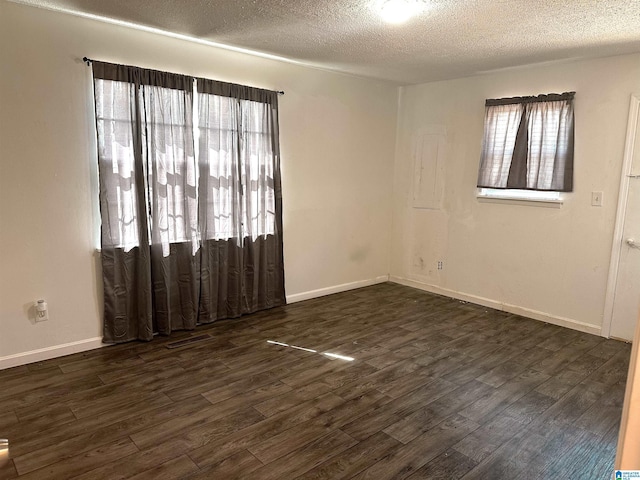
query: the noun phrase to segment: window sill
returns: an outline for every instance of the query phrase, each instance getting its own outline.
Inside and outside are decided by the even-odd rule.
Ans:
[[[492,203],[512,205],[532,206],[536,207],[559,208],[563,205],[563,199],[525,199],[517,197],[495,196],[488,195],[477,195],[476,197],[480,203]]]

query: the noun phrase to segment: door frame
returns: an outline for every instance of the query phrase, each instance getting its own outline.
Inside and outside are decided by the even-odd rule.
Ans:
[[[640,317],[637,326],[636,324],[635,334],[632,346],[623,406],[615,463],[615,470],[635,470],[640,464],[640,409],[636,406],[640,404],[640,329]]]
[[[640,94],[632,94],[630,100],[629,113],[622,168],[615,225],[609,272],[606,290],[604,314],[601,335],[606,338],[610,337],[614,306],[617,280],[619,269],[619,263],[623,246],[623,236],[631,171],[640,111]]]

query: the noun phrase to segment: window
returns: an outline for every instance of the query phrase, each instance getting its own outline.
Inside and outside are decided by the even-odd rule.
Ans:
[[[108,207],[101,209],[108,228],[103,228],[102,243],[129,251],[140,244],[140,239],[147,239],[149,244],[161,244],[166,256],[172,243],[191,242],[195,251],[202,240],[221,240],[251,238],[274,234],[276,221],[273,130],[273,106],[251,87],[234,86],[238,92],[223,92],[219,82],[176,75],[175,84],[159,86],[153,71],[138,70],[150,77],[135,81],[96,77],[95,82],[96,116],[103,201]],[[134,161],[138,155],[142,162]]]
[[[104,289],[104,342],[153,339],[154,332],[167,335],[174,330],[188,329],[223,318],[231,318],[285,304],[278,114],[278,92],[183,75],[103,62],[92,61],[94,85],[100,192],[102,282]]]
[[[273,234],[275,229],[275,192],[273,152],[271,142],[270,122],[266,121],[270,114],[270,107],[265,103],[243,98],[238,99],[210,93],[202,93],[199,84],[199,141],[200,189],[210,213],[201,233],[205,239],[225,239],[238,237],[243,230],[245,236],[256,236]]]
[[[553,200],[559,198],[558,192],[570,192],[573,187],[573,162],[574,128],[573,100],[575,92],[569,93],[499,99],[486,101],[483,145],[481,155],[477,186],[481,189],[480,196],[506,196],[512,198]],[[506,191],[508,195],[495,195],[491,189],[501,189]],[[547,194],[540,194],[536,192],[550,192]]]
[[[133,129],[133,112],[128,106],[129,99],[135,93],[132,85],[105,79],[98,79],[94,84],[96,103],[96,122],[101,160],[99,163],[101,188],[105,190],[101,195],[102,227],[102,244],[106,243],[129,251],[134,247],[139,245],[139,232],[137,203],[138,187],[135,181]]]

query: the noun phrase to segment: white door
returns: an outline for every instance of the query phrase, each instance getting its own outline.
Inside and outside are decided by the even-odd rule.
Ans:
[[[632,341],[640,307],[640,124],[638,120],[640,108],[640,98],[632,96],[624,159],[617,219],[609,281],[609,290],[607,295],[608,307],[605,313],[605,326],[607,321],[607,312],[610,316],[609,337]]]

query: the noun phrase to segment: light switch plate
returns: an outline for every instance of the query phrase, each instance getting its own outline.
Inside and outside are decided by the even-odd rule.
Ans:
[[[603,192],[598,191],[594,191],[592,192],[591,205],[594,206],[602,206],[603,202]]]

